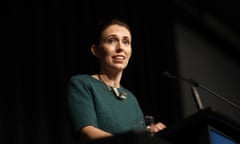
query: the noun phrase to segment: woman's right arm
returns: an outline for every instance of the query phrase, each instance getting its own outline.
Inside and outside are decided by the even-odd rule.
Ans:
[[[92,94],[86,82],[80,78],[78,77],[72,77],[69,82],[68,93],[68,98],[69,110],[71,118],[71,120],[73,123],[73,128],[79,132],[77,135],[80,135],[79,140],[85,143],[94,140],[102,138],[104,138],[112,136],[112,134],[96,127],[97,125],[97,117],[95,112],[95,108]],[[81,128],[78,130],[76,129]]]
[[[99,139],[104,138],[110,137],[114,135],[110,133],[102,130],[93,126],[87,126],[83,127],[80,131],[80,140],[84,142],[84,143]]]

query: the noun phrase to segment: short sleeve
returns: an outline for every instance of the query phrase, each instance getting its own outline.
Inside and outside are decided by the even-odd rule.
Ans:
[[[87,125],[92,125],[97,127],[97,121],[96,114],[93,102],[93,96],[92,96],[90,87],[82,78],[78,76],[74,76],[69,80],[68,91],[68,103],[70,115],[74,128],[77,131],[81,129],[83,127]]]

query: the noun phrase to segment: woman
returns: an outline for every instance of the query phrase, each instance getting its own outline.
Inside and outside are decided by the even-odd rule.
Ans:
[[[121,85],[121,80],[124,70],[127,66],[132,53],[132,49],[131,45],[132,41],[132,37],[129,26],[125,22],[118,19],[110,19],[109,21],[105,21],[99,24],[95,42],[91,45],[91,53],[99,59],[100,67],[99,72],[91,75],[89,74],[84,74],[72,76],[69,82],[69,91],[68,96],[70,112],[73,122],[75,130],[80,132],[80,137],[84,142],[112,136],[118,133],[122,133],[133,130],[139,123],[144,121],[144,115],[134,94],[130,91]],[[155,132],[157,132],[167,127],[159,122],[148,128]],[[145,128],[145,124],[143,124],[141,128]]]

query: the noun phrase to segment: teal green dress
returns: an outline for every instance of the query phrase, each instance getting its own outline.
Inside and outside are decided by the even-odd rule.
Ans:
[[[127,98],[123,100],[117,98],[112,90],[108,88],[105,84],[87,74],[83,74],[81,75],[76,75],[71,77],[69,81],[68,94],[68,101],[70,113],[74,128],[77,131],[84,127],[84,126],[91,125],[114,134],[127,132],[132,130],[137,127],[135,126],[144,128],[146,124],[142,123],[140,126],[139,124],[144,121],[144,116],[139,104],[136,98],[133,93],[126,89],[122,87],[118,90],[127,92]]]

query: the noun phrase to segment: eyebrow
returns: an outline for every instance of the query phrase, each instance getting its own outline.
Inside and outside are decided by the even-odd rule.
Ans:
[[[105,39],[111,37],[118,37],[118,36],[114,34],[110,34],[112,35],[109,35],[103,39]],[[132,39],[128,36],[124,36],[120,38],[126,39],[130,39],[128,40]]]

